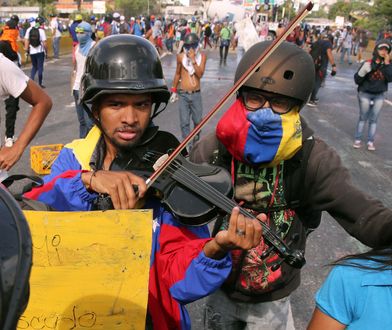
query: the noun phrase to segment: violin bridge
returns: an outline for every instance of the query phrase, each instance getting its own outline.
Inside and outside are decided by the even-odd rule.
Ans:
[[[161,165],[167,160],[169,156],[168,154],[165,154],[163,155],[157,159],[158,160],[154,163],[153,168],[156,172],[158,168],[160,168]]]

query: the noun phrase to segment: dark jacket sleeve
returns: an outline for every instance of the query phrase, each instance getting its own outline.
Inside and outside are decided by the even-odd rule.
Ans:
[[[361,191],[353,185],[348,170],[342,164],[340,158],[334,149],[330,147],[323,141],[316,139],[313,149],[310,155],[305,181],[305,186],[307,206],[319,211],[326,211],[337,220],[340,225],[351,235],[356,238],[364,244],[373,247],[380,247],[392,244],[392,211],[384,206],[380,201],[370,197]]]
[[[190,161],[196,163],[204,163],[202,162],[210,163],[211,160],[215,151],[217,151],[219,147],[219,142],[216,137],[215,132],[209,133],[200,139],[194,146],[191,150],[189,157]]]
[[[387,64],[389,65],[384,65],[381,70],[385,78],[388,83],[392,82],[392,64]]]

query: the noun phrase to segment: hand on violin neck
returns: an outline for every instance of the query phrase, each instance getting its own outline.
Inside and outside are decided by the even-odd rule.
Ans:
[[[113,171],[97,170],[99,171],[85,172],[81,174],[82,181],[88,190],[104,194],[108,194],[111,198],[113,205],[115,209],[131,209],[135,208],[137,203],[144,195],[147,189],[144,179],[127,171]],[[136,192],[133,186],[137,186],[137,190]]]
[[[205,245],[204,250],[205,256],[215,259],[222,259],[230,250],[239,249],[248,250],[259,245],[262,238],[262,228],[260,222],[254,219],[247,218],[240,214],[239,208],[235,207],[231,213],[228,229],[218,232],[214,239],[210,241]],[[265,215],[263,214],[256,217],[261,221],[265,220]]]

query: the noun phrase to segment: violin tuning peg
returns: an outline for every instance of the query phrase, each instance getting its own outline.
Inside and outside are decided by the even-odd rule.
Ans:
[[[287,231],[289,227],[289,225],[288,224],[284,222],[285,223],[282,223],[279,227],[279,231],[278,229],[277,234],[279,234]]]

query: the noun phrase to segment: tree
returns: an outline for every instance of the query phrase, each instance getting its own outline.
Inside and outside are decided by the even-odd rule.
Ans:
[[[153,9],[157,2],[156,0],[116,0],[115,3],[115,8],[125,16],[128,17],[132,16],[136,16],[148,12],[148,6],[151,13],[152,11],[152,7]]]
[[[350,12],[352,9],[352,7],[351,2],[344,2],[343,0],[339,0],[339,1],[332,5],[329,11],[328,18],[332,20],[335,20],[336,16],[342,16],[346,19],[344,20],[348,20]]]
[[[381,23],[379,25],[384,24],[384,29],[388,26],[392,26],[392,1],[390,0],[375,0],[374,4],[373,9],[371,12],[371,18],[376,20]]]

